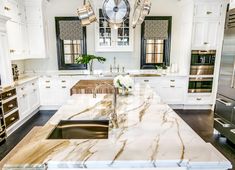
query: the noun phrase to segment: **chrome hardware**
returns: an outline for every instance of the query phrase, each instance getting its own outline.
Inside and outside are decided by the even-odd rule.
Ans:
[[[22,87],[21,90],[24,90],[24,87]]]
[[[169,87],[174,88],[176,87],[172,85]]]
[[[207,15],[209,15],[213,13],[209,11],[208,12],[207,10]]]
[[[51,82],[48,80],[44,82],[49,83]]]
[[[46,86],[47,90],[48,89],[52,88],[50,86]]]
[[[175,82],[175,80],[170,80],[171,82]]]
[[[231,133],[235,134],[235,129],[231,129],[230,132],[233,132]]]
[[[64,83],[67,81],[63,80],[60,82]]]
[[[226,128],[232,127],[231,126],[231,125],[218,118],[215,118],[214,120],[221,125]]]
[[[36,83],[32,83],[33,87],[35,84]]]
[[[204,42],[204,45],[210,44],[208,42]]]
[[[144,80],[144,82],[149,82],[149,80]]]
[[[222,99],[217,99],[215,100],[223,104],[228,107],[233,105],[232,104],[232,103],[226,101]]]
[[[63,89],[68,88],[66,86],[62,86]]]

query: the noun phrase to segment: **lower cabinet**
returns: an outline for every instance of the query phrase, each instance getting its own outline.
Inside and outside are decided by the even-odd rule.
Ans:
[[[31,115],[34,111],[40,107],[39,89],[39,87],[38,80],[34,80],[21,85],[16,88],[17,89],[18,105],[19,109],[20,119],[22,119],[26,118],[26,117]]]
[[[187,78],[185,77],[170,77],[166,76],[168,77],[141,77],[135,78],[135,83],[145,83],[149,85],[157,92],[165,103],[174,105],[183,104],[184,104],[185,95],[187,91],[187,85],[186,87],[187,82]]]

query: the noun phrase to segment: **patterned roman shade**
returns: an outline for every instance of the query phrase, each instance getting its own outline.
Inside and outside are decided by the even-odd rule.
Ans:
[[[81,21],[59,21],[60,39],[65,40],[82,40],[83,38],[83,28],[80,22]]]
[[[161,40],[168,39],[168,20],[146,20],[145,23],[144,38],[147,39],[159,39]]]

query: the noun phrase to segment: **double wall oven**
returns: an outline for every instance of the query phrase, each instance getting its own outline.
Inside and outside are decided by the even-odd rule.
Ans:
[[[191,60],[190,75],[188,92],[191,93],[210,93],[212,92],[213,84],[213,78],[215,62],[216,52],[215,50],[207,50],[209,51],[201,50],[192,50],[191,55]]]

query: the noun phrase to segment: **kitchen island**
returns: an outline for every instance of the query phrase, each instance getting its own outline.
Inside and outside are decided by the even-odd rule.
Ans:
[[[99,169],[122,168],[126,169],[131,168],[150,168],[163,169],[167,168],[178,169],[190,169],[223,170],[231,168],[231,163],[210,144],[203,141],[167,104],[162,102],[160,97],[149,87],[145,85],[136,85],[133,94],[126,96],[118,96],[117,108],[118,122],[119,127],[115,128],[109,127],[108,139],[55,140],[47,139],[48,137],[61,120],[108,120],[112,111],[112,94],[100,94],[95,98],[90,94],[85,94],[73,95],[67,103],[61,107],[58,111],[40,131],[39,133],[34,135],[27,145],[21,148],[7,163],[4,167],[4,170],[17,170],[28,169],[32,170],[57,169],[85,168],[92,169],[92,168]]]

